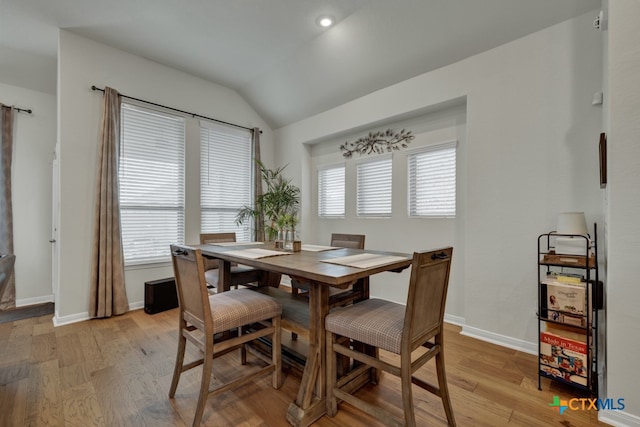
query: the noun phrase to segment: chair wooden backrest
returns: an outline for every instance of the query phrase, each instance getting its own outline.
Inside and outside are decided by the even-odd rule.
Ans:
[[[360,249],[364,249],[365,235],[354,234],[332,233],[330,245],[334,247],[349,248]],[[302,289],[308,292],[309,288],[308,283],[301,283],[294,280],[292,282],[292,293],[297,296],[298,292],[298,289]],[[367,279],[360,279],[363,280],[369,280]],[[368,293],[367,296],[368,299]]]
[[[180,314],[187,322],[192,324],[202,331],[213,329],[212,320],[204,272],[204,264],[200,250],[176,245],[171,245],[172,258],[180,309]]]
[[[1,297],[8,282],[13,273],[16,256],[12,254],[0,256],[0,297]]]
[[[200,233],[200,244],[217,243],[236,242],[236,236],[235,232],[225,232],[221,233]],[[204,258],[205,271],[209,270],[218,269],[218,261]]]
[[[351,234],[333,233],[331,236],[331,241],[330,245],[336,247],[349,248],[360,249],[364,249],[365,241],[365,235],[355,234]]]
[[[401,346],[404,353],[412,351],[423,344],[427,340],[442,333],[445,307],[453,248],[449,247],[432,251],[414,253],[404,322],[402,342]]]
[[[223,233],[200,233],[200,244],[215,243],[232,242],[236,242],[236,236],[235,232],[227,232]]]

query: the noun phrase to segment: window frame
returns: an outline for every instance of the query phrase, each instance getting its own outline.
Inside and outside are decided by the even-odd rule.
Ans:
[[[457,214],[457,193],[458,145],[458,140],[449,140],[435,143],[434,143],[410,150],[406,151],[407,173],[407,213],[409,218],[455,218]],[[417,203],[415,199],[417,191],[415,187],[417,181],[417,177],[412,177],[412,157],[438,152],[453,149],[454,156],[453,161],[453,189],[446,193],[445,196],[453,199],[453,209],[446,212],[422,213],[416,213],[417,209],[415,206]],[[451,172],[450,167],[446,171]]]
[[[237,241],[252,241],[254,234],[254,226],[253,222],[239,226],[226,226],[222,229],[216,228],[206,228],[204,222],[205,212],[211,212],[232,213],[235,221],[235,216],[244,205],[255,206],[255,190],[254,186],[255,176],[255,145],[252,130],[246,130],[233,126],[206,120],[200,120],[199,125],[199,154],[200,174],[199,178],[200,198],[199,204],[200,220],[199,228],[201,233],[235,232]],[[235,207],[219,207],[205,206],[205,193],[203,189],[204,171],[204,162],[212,159],[209,154],[203,156],[204,143],[203,138],[203,128],[220,134],[224,134],[231,139],[237,138],[244,139],[245,133],[248,137],[249,151],[248,162],[247,166],[249,173],[244,177],[247,179],[249,196],[247,200],[239,206]]]
[[[122,102],[120,116],[120,139],[118,157],[118,182],[120,217],[124,264],[125,268],[132,268],[171,263],[171,256],[169,248],[170,243],[184,243],[186,223],[186,145],[187,123],[186,118],[182,115],[172,113],[135,102]],[[127,172],[124,168],[127,168],[127,152],[133,148],[127,147],[125,134],[126,110],[136,110],[144,114],[160,116],[181,123],[181,139],[175,147],[179,149],[180,157],[176,159],[178,185],[176,188],[179,200],[174,204],[136,203],[123,203],[123,181]],[[178,223],[175,230],[176,238],[166,242],[166,253],[161,256],[137,256],[131,257],[128,247],[126,232],[125,216],[129,213],[142,212],[149,212],[156,211],[175,212]],[[160,245],[152,245],[150,249],[155,249],[154,253],[159,254]],[[158,237],[152,234],[151,239]],[[154,192],[149,188],[147,192]],[[149,222],[154,222],[152,217]],[[138,128],[133,132],[139,132]]]
[[[325,219],[344,219],[346,216],[346,162],[323,165],[316,168],[316,177],[317,183],[316,187],[317,191],[317,212],[318,218]],[[322,214],[323,203],[321,201],[321,196],[323,192],[321,189],[321,173],[330,170],[342,169],[342,194],[334,197],[342,197],[342,212],[338,214]]]
[[[356,169],[355,174],[356,210],[356,217],[359,219],[385,219],[392,218],[393,214],[393,153],[387,153],[373,157],[375,158],[360,159],[355,162]],[[367,164],[381,163],[384,162],[388,162],[389,172],[388,191],[387,189],[389,201],[389,212],[361,212],[361,203],[365,203],[367,201],[361,201],[361,197],[367,196],[361,192],[360,166]]]

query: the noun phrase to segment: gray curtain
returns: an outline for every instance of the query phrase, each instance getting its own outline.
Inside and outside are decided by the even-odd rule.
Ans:
[[[14,254],[13,233],[12,198],[11,170],[13,151],[13,134],[14,112],[13,108],[0,104],[0,205],[0,254]],[[4,290],[0,296],[0,310],[4,310],[15,307],[15,272],[9,279]]]
[[[129,310],[124,278],[124,260],[122,246],[119,199],[118,165],[119,161],[120,127],[120,94],[114,89],[105,86],[103,102],[104,107],[101,126],[95,208],[90,300],[89,313],[91,317],[108,317],[125,313]]]
[[[260,151],[260,129],[256,127],[252,130],[253,135],[254,165],[254,196],[256,199],[263,194],[262,185],[262,176],[259,164],[261,160]],[[260,215],[254,218],[254,226],[256,241],[264,241],[266,240],[263,217]]]

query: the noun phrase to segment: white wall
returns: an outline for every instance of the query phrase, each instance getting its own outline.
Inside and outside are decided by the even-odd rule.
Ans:
[[[33,110],[33,114],[17,113],[14,125],[14,146],[12,172],[12,185],[14,233],[14,248],[16,256],[15,274],[16,278],[16,305],[20,306],[52,301],[53,297],[51,282],[51,246],[49,242],[51,235],[51,179],[56,130],[55,123],[56,114],[55,95],[0,83],[0,101],[6,105],[15,105],[21,108]]]
[[[484,53],[378,91],[333,109],[277,130],[276,158],[283,164],[290,163],[289,171],[302,186],[303,195],[311,193],[310,151],[303,145],[351,133],[363,133],[385,122],[466,96],[466,186],[465,210],[460,212],[464,220],[464,242],[454,249],[454,264],[464,261],[460,283],[453,286],[464,290],[463,308],[465,332],[535,353],[537,349],[536,294],[536,248],[538,235],[554,229],[557,214],[564,211],[585,211],[588,222],[601,222],[602,212],[598,173],[597,141],[601,128],[601,108],[591,106],[593,92],[602,88],[602,35],[592,27],[594,13],[589,13]],[[384,236],[397,235],[396,249],[411,238],[407,231],[381,230],[368,232],[367,246],[372,249],[389,247],[390,242],[372,236],[375,231]],[[302,236],[315,236],[318,225],[309,199],[304,199]],[[404,300],[405,278],[399,275],[388,275],[380,285],[399,290],[393,299]],[[438,246],[444,243],[439,236],[425,236],[423,247]],[[407,244],[404,251],[415,249]]]
[[[607,247],[607,396],[613,398],[625,398],[625,413],[605,412],[605,421],[618,425],[640,426],[640,395],[638,388],[640,377],[638,370],[630,367],[637,365],[637,356],[640,352],[640,312],[638,308],[639,297],[637,257],[640,252],[640,228],[638,221],[640,214],[640,143],[640,56],[640,3],[636,0],[612,0],[607,3],[609,8],[608,37],[608,80],[609,96],[605,97],[608,121],[608,174]]]
[[[56,322],[62,323],[83,319],[87,317],[91,259],[95,172],[96,168],[99,127],[102,110],[102,97],[100,92],[92,92],[91,85],[113,87],[123,94],[249,127],[257,126],[264,130],[261,138],[263,157],[268,166],[273,162],[273,135],[268,126],[235,91],[200,79],[144,59],[61,30],[59,39],[58,92],[59,113],[60,179],[59,275],[60,297],[56,307]],[[199,231],[199,150],[198,121],[190,118],[187,121],[186,176],[186,243],[197,243]],[[125,277],[129,302],[135,307],[141,307],[144,299],[144,281],[173,275],[172,268],[168,265],[156,268],[128,269]]]
[[[376,157],[355,155],[350,159],[345,159],[337,148],[346,141],[353,141],[363,134],[346,135],[311,145],[309,149],[311,163],[310,180],[311,197],[308,201],[311,205],[309,218],[313,218],[313,230],[310,236],[302,236],[305,241],[328,245],[331,233],[338,232],[362,234],[366,235],[365,246],[369,248],[382,248],[393,251],[406,252],[435,248],[433,242],[437,242],[436,246],[450,245],[459,248],[464,241],[465,190],[466,174],[466,106],[462,100],[460,105],[447,108],[414,118],[397,121],[382,126],[380,130],[391,128],[397,131],[401,129],[411,130],[415,138],[409,145],[409,150],[452,140],[458,141],[458,175],[457,179],[458,213],[457,218],[409,218],[407,208],[407,169],[406,152],[398,151],[392,154],[393,169],[392,184],[393,188],[392,217],[372,219],[356,218],[356,165],[358,161]],[[343,163],[346,170],[345,219],[327,219],[317,218],[317,167]],[[446,311],[450,317],[464,318],[463,264],[464,252],[454,253],[458,263],[453,266]],[[384,282],[398,274],[388,273],[372,279],[372,293],[379,297],[404,303],[408,288],[409,270],[405,270],[398,279],[400,286],[391,288]]]

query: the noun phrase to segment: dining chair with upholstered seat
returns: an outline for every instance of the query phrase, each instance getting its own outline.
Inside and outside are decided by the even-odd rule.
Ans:
[[[203,364],[199,396],[193,423],[194,427],[199,425],[202,419],[207,398],[228,391],[263,375],[272,374],[272,386],[277,389],[282,386],[281,361],[281,305],[274,299],[248,289],[236,289],[211,295],[208,292],[204,274],[204,264],[201,251],[187,246],[171,245],[173,266],[177,286],[179,305],[179,341],[174,371],[169,393],[170,398],[174,397],[182,373]],[[246,353],[245,344],[261,337],[269,337],[272,342],[271,359],[265,358],[267,365],[259,369],[252,369],[244,375],[209,391],[214,359],[240,348],[241,364],[246,364]],[[203,358],[185,364],[184,360],[187,341],[196,346],[202,354]]]
[[[440,397],[442,401],[449,425],[454,426],[455,422],[448,389],[445,371],[443,333],[444,314],[453,248],[448,248],[414,253],[406,306],[385,300],[370,299],[332,311],[325,319],[327,362],[327,413],[331,416],[336,416],[339,399],[382,420],[385,425],[404,426],[417,426],[413,406],[412,383]],[[354,379],[371,369],[380,370],[400,377],[404,420],[400,419],[386,409],[360,399],[352,392]],[[433,385],[414,375],[419,368],[435,357],[438,386]],[[362,363],[338,379],[336,358],[340,354]],[[374,356],[362,353],[349,343],[354,341],[365,343],[378,349]],[[399,355],[399,363],[387,363],[378,357],[380,349]]]
[[[230,279],[230,284],[236,288],[240,285],[246,285],[260,281],[262,272],[251,267],[236,264],[232,264],[229,271]],[[200,244],[208,244],[236,242],[236,234],[233,232],[226,232],[222,233],[200,233]],[[219,280],[218,260],[205,259],[205,277],[209,288],[215,288],[217,292],[219,288],[218,284]]]

